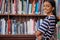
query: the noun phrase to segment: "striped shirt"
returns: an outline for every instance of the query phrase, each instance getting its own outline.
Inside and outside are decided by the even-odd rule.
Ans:
[[[52,16],[47,16],[43,21],[39,28],[38,29],[39,31],[43,33],[43,37],[45,38],[49,38],[50,39],[54,33],[55,29],[55,24],[56,26],[55,22],[55,18],[56,19],[54,15],[50,15]]]

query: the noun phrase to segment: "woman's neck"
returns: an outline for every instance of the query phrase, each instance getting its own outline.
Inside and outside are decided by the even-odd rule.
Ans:
[[[46,14],[48,15],[46,16],[50,16],[54,14],[51,12]]]

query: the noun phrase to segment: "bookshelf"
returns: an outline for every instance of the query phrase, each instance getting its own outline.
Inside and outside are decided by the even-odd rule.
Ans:
[[[32,28],[32,26],[35,27],[35,24],[37,24],[37,20],[44,19],[46,17],[46,15],[42,15],[42,12],[41,12],[42,10],[41,11],[42,1],[39,0],[37,1],[37,0],[36,1],[35,0],[2,0],[0,1],[0,23],[2,23],[0,24],[1,27],[0,27],[0,40],[35,40],[36,38],[35,35],[33,34],[35,32],[35,29],[34,28]],[[41,2],[41,5],[40,4],[38,9],[38,3],[40,3]],[[26,29],[22,29],[21,26],[25,28],[26,27]],[[36,7],[35,7],[35,4],[36,4]],[[21,30],[19,28],[21,28]],[[26,2],[27,2],[27,5]],[[27,25],[30,24],[30,25]],[[31,22],[29,23],[29,22]],[[19,25],[17,26],[17,25]],[[31,27],[30,26],[31,25]],[[14,28],[14,27],[16,27]],[[16,29],[16,28],[18,28]],[[16,31],[16,30],[18,30]],[[22,31],[24,31],[22,32]],[[39,1],[39,2],[38,1]],[[37,4],[36,3],[37,3]],[[2,5],[2,6],[1,5]],[[29,10],[30,9],[30,10]],[[36,9],[37,9],[37,10]],[[40,13],[41,13],[41,14]],[[1,22],[2,21],[2,22]],[[20,23],[20,24],[19,24]],[[24,23],[25,23],[25,24]],[[27,24],[26,24],[27,23]],[[2,25],[1,25],[2,24]],[[24,26],[23,26],[24,25]],[[28,26],[29,26],[29,27]],[[31,29],[32,28],[32,29]],[[26,32],[27,31],[27,32]],[[30,33],[31,32],[31,33]]]
[[[14,35],[10,34],[6,34],[4,35],[0,35],[0,40],[35,40],[36,39],[35,35],[31,34],[33,35],[29,34],[31,35],[27,34],[20,34]],[[41,18],[39,17],[44,18],[47,16],[45,15],[14,15],[10,14],[9,17],[10,19],[10,17],[14,17],[18,18],[16,17],[20,18],[18,17],[27,18]],[[1,17],[3,18],[4,17],[8,18],[8,15],[2,14],[0,16]]]
[[[0,35],[0,40],[35,40],[36,37],[33,35]]]

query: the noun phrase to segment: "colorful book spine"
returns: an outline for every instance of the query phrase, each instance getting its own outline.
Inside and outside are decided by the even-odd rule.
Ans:
[[[43,0],[38,0],[39,5],[38,9],[40,15],[41,13],[41,1]]]
[[[35,32],[35,19],[33,19],[31,20],[32,24],[32,34],[36,33]]]
[[[32,12],[32,5],[33,4],[29,3],[29,14],[33,13]]]
[[[38,10],[39,6],[39,3],[37,1],[35,8],[35,14],[37,14],[38,16],[39,12],[39,8]]]
[[[44,0],[41,0],[41,15],[46,15],[46,14],[43,10],[43,4]]]
[[[31,31],[29,27],[30,27],[29,20],[27,22],[27,31],[28,33],[26,34],[30,34],[30,30]]]
[[[8,0],[5,0],[5,14],[8,14]]]
[[[11,20],[12,24],[12,36],[14,33],[14,25],[13,20]]]
[[[23,6],[23,14],[26,14],[26,4],[27,6],[26,1],[24,1]]]
[[[1,13],[3,14],[5,10],[5,0],[2,0],[2,6]]]
[[[1,19],[0,22],[0,33],[1,35],[2,27],[1,29],[2,23]]]
[[[11,34],[11,28],[10,30],[11,24],[11,20],[9,19],[7,20],[8,24],[8,34]]]
[[[14,1],[15,0],[12,0],[12,4],[10,5],[12,5],[11,10],[12,8],[12,14],[16,14],[15,8],[14,4],[15,6]]]
[[[18,21],[18,34],[20,34],[20,21]]]
[[[20,26],[20,30],[21,34],[24,34],[23,29],[23,23],[21,23]]]
[[[15,14],[17,14],[17,7],[18,3],[17,5],[17,0],[14,0],[14,2]]]
[[[25,20],[24,25],[24,34],[27,34],[27,22]]]
[[[10,0],[10,14],[12,14],[12,4],[13,2],[12,1],[14,0]]]
[[[32,14],[35,14],[35,0],[33,0],[32,7]]]
[[[5,34],[8,34],[8,30],[7,21],[5,24]]]
[[[21,0],[22,2],[22,15],[23,13],[23,9],[24,5],[23,7],[24,1],[25,0]]]
[[[60,0],[57,0],[56,3],[56,14],[58,18],[60,15]]]
[[[0,14],[1,14],[2,2],[2,0],[0,0]]]
[[[28,15],[29,11],[29,0],[27,0],[26,8],[26,12]]]
[[[14,34],[17,34],[17,23],[15,19],[14,22]]]
[[[20,0],[18,0],[18,14],[22,14],[22,1]]]
[[[37,26],[36,24],[37,30],[40,26],[40,20],[37,20]]]
[[[44,19],[40,19],[40,26],[42,24],[43,20]]]
[[[4,18],[0,20],[2,21],[2,23],[1,30],[2,28],[1,33],[1,34],[5,35],[5,22],[6,22]]]

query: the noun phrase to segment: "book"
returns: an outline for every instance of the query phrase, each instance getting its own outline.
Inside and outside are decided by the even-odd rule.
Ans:
[[[32,14],[35,14],[35,0],[33,0],[32,5]]]
[[[1,14],[3,14],[5,10],[5,0],[2,0],[2,5]]]
[[[26,14],[26,5],[27,5],[25,0],[24,0],[23,7],[23,14]]]
[[[17,21],[15,20],[16,19],[12,20],[12,30],[11,28],[12,32],[12,35],[16,35],[17,33],[17,27],[18,29],[17,25]]]
[[[8,25],[6,20],[5,25],[5,34],[8,34]]]
[[[17,5],[17,0],[14,0],[14,2],[15,14],[17,14],[17,9],[18,11],[17,7],[18,3]]]
[[[60,15],[60,0],[56,0],[56,14],[58,18]]]
[[[2,21],[0,19],[0,33],[1,35],[2,27]]]
[[[8,0],[5,0],[5,14],[8,14]]]
[[[37,1],[35,8],[35,14],[38,15],[39,13],[39,8],[38,10],[39,6],[39,3]]]
[[[15,5],[14,0],[12,0],[11,4],[12,3],[11,5],[12,7],[11,6],[12,12],[11,14],[16,14],[15,7]]]
[[[18,14],[22,14],[22,1],[20,0],[18,0]]]
[[[5,35],[5,22],[6,22],[4,18],[2,19],[1,20],[2,24],[1,25],[1,34],[4,35]]]
[[[28,15],[29,11],[29,0],[27,0],[26,5],[26,12]]]
[[[20,29],[20,21],[18,21],[17,23],[18,27],[17,25],[18,29],[18,32],[17,30],[18,34],[21,34]]]
[[[39,5],[38,9],[40,15],[41,13],[41,1],[43,0],[38,0]]]
[[[29,14],[33,13],[32,12],[32,5],[33,4],[29,3]]]
[[[0,0],[0,14],[1,14],[2,2],[2,0]]]
[[[24,34],[27,34],[27,22],[25,20],[24,25]]]
[[[34,34],[35,30],[35,25],[33,24],[35,24],[33,19],[31,19],[27,21],[27,26],[28,34]]]
[[[10,14],[12,14],[12,8],[13,0],[10,0]]]
[[[56,25],[57,31],[57,39],[59,40],[60,38],[60,21],[58,21]]]
[[[11,28],[10,30],[11,24],[11,20],[9,18],[7,21],[8,26],[7,24],[8,28],[8,34],[11,34]]]

